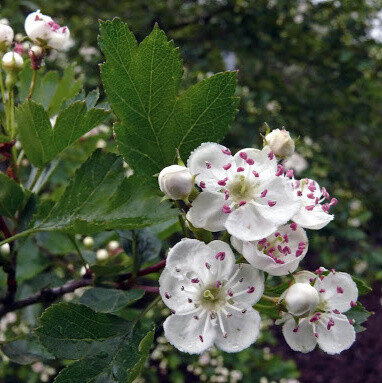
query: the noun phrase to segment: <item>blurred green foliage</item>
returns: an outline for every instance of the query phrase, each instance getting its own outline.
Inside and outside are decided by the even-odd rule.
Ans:
[[[382,123],[382,44],[370,37],[370,29],[373,21],[382,7],[381,0],[348,0],[326,1],[300,0],[145,0],[134,1],[68,0],[1,0],[0,18],[7,18],[16,32],[23,32],[23,22],[28,13],[39,8],[70,28],[74,43],[66,53],[54,53],[46,61],[47,66],[61,71],[68,61],[76,64],[75,68],[78,78],[83,77],[86,91],[101,87],[98,64],[103,60],[97,45],[98,19],[110,19],[116,16],[127,22],[139,41],[143,39],[157,22],[181,50],[185,65],[184,88],[214,72],[230,69],[239,69],[239,86],[237,92],[241,99],[239,111],[231,130],[224,143],[233,150],[252,145],[261,145],[262,126],[265,121],[273,128],[287,127],[298,140],[296,148],[308,163],[308,168],[297,176],[314,178],[340,201],[334,211],[337,219],[318,233],[309,231],[311,257],[307,257],[301,267],[314,268],[322,264],[367,277],[370,283],[382,279],[382,169],[381,165]],[[50,197],[58,199],[73,173],[96,146],[107,145],[110,150],[115,150],[110,131],[106,128],[97,136],[89,136],[86,141],[67,150],[51,181],[56,193]],[[294,364],[274,358],[266,363],[262,349],[251,348],[239,354],[238,358],[224,357],[224,366],[250,374],[254,373],[247,365],[258,368],[256,378],[265,375],[272,379],[298,376]],[[170,348],[165,353],[167,364],[163,370],[169,371],[171,382],[183,382],[185,378],[179,372],[191,365],[188,378],[193,379],[198,358],[191,357],[182,358]],[[27,367],[14,368],[13,363],[0,366],[0,376],[3,382],[38,382],[41,372],[30,373]],[[144,376],[150,381],[163,368],[152,358]],[[32,278],[21,293],[25,295],[40,288],[42,281]],[[23,312],[23,319],[35,326],[35,307]],[[54,259],[59,263],[54,254],[39,254],[38,266]],[[52,275],[52,270],[46,270],[45,276],[54,280],[53,285],[65,275]],[[260,367],[253,364],[249,360],[259,361]]]

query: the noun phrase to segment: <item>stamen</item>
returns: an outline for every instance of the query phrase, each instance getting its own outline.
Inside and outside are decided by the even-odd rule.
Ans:
[[[227,205],[223,205],[222,210],[222,212],[228,214],[232,212],[230,207]]]
[[[222,262],[225,258],[225,252],[220,252],[216,254],[215,257],[216,259],[220,259]]]
[[[286,176],[286,177],[291,178],[293,178],[294,174],[294,173],[293,169],[289,169],[288,171],[287,169]]]
[[[267,189],[265,189],[262,193],[261,191],[260,197],[263,198],[265,197],[267,193]]]
[[[200,181],[199,186],[202,188],[206,188],[206,185],[204,181]]]
[[[240,202],[239,205],[240,206],[244,206],[247,202],[244,200]]]
[[[308,205],[310,206],[305,206],[305,209],[308,211],[312,211],[314,209],[315,205]]]
[[[330,204],[332,206],[336,205],[338,202],[338,200],[336,198],[332,198]]]
[[[201,342],[204,342],[203,337],[202,335],[199,335],[199,338]]]
[[[259,173],[254,170],[252,172],[255,177],[259,177]]]
[[[280,164],[279,163],[277,167],[278,169],[275,175],[278,176],[279,176],[283,175],[284,171],[283,166]]]
[[[337,287],[337,293],[342,294],[344,293],[342,292],[344,292],[342,287],[338,286]]]
[[[222,148],[222,153],[227,155],[231,155],[231,151],[227,148],[223,149]]]
[[[249,157],[246,161],[247,164],[249,165],[253,165],[254,164],[254,160],[250,158]]]
[[[219,312],[217,313],[219,322],[220,328],[222,332],[223,337],[226,338],[227,338],[228,334],[225,331],[223,323],[221,316],[221,313]]]
[[[357,303],[353,301],[350,302],[351,307],[356,307],[357,305]]]
[[[272,207],[276,205],[276,201],[274,201],[268,200],[268,203],[269,207]]]
[[[238,167],[237,170],[237,172],[243,172],[245,169],[242,167]]]
[[[224,164],[223,169],[227,171],[228,170],[231,168],[232,164],[230,163],[229,163],[225,165]]]
[[[245,161],[248,157],[247,156],[247,153],[244,152],[240,152],[239,154],[240,158],[244,159]]]
[[[201,281],[197,278],[193,278],[192,280],[191,278],[191,282],[197,284]]]
[[[273,160],[274,156],[274,154],[272,150],[268,155],[268,158],[271,160]]]
[[[297,333],[298,332],[299,326],[298,326],[292,330],[294,331],[292,332]]]
[[[229,179],[227,177],[223,179],[218,181],[217,183],[221,186],[225,186],[226,185],[226,181]]]
[[[171,296],[168,292],[164,292],[166,293],[164,294],[167,299],[170,299],[171,297]]]
[[[209,161],[205,161],[206,167],[207,169],[211,169],[211,163]]]

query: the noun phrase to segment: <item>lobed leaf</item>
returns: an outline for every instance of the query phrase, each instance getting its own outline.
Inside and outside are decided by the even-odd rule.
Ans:
[[[19,207],[22,203],[24,199],[24,193],[22,189],[19,184],[5,174],[0,171],[0,215],[9,217],[13,217]]]

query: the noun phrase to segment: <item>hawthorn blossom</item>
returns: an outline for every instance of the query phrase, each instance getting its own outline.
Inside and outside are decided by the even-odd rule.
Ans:
[[[285,158],[289,157],[293,154],[295,149],[295,145],[293,140],[290,136],[290,134],[287,130],[283,129],[282,130],[278,129],[274,129],[264,137],[266,142],[277,157],[281,158]]]
[[[303,271],[295,274],[295,284],[286,290],[280,298],[279,302],[285,305],[288,310],[277,323],[283,325],[283,334],[287,343],[293,350],[305,353],[312,351],[317,344],[324,351],[329,354],[337,354],[349,348],[355,340],[355,332],[352,321],[342,314],[357,305],[358,293],[357,286],[348,273],[332,271],[325,276],[325,269],[321,268],[314,273]]]
[[[12,28],[6,24],[0,23],[0,51],[6,50],[7,47],[10,46],[13,40],[14,36],[14,32]]]
[[[36,44],[45,46],[58,50],[64,49],[69,39],[70,35],[70,32],[67,26],[62,27],[53,21],[53,19],[49,16],[43,15],[39,10],[29,14],[26,19],[24,26],[26,33],[31,40]]]
[[[224,242],[216,240],[211,242],[207,245],[200,241],[192,239],[183,239],[170,250],[164,270],[159,280],[160,288],[160,293],[165,304],[171,309],[172,315],[167,318],[164,324],[165,335],[169,342],[181,351],[193,354],[200,354],[214,345],[224,351],[229,352],[238,352],[250,346],[258,338],[260,325],[260,315],[252,307],[262,296],[264,285],[263,279],[258,270],[247,264],[235,264],[235,258],[229,245]]]
[[[182,200],[186,198],[190,194],[193,187],[193,178],[189,171],[185,166],[176,165],[172,165],[164,168],[160,173],[158,179],[160,190],[170,198],[174,200]]]
[[[324,187],[320,188],[319,184],[315,181],[307,178],[300,180],[295,180],[293,186],[296,193],[301,202],[300,210],[293,216],[292,220],[304,228],[318,230],[327,225],[330,221],[334,219],[334,215],[330,214],[329,213],[330,208],[338,203],[336,198],[331,199],[329,194]],[[325,200],[329,201],[324,203]]]
[[[276,158],[270,148],[266,147],[261,150],[251,148],[240,150],[235,156],[231,156],[230,150],[216,143],[204,143],[191,153],[187,164],[190,172],[196,176],[195,181],[202,191],[196,199],[192,202],[192,206],[188,213],[187,218],[194,227],[201,228],[214,232],[226,229],[230,234],[244,241],[252,241],[261,239],[273,233],[280,225],[284,224],[296,214],[300,206],[300,202],[291,185],[291,181],[280,173]]]
[[[295,223],[280,226],[276,232],[267,237],[257,241],[243,241],[231,236],[231,242],[233,246],[251,265],[272,275],[281,276],[294,272],[297,268],[300,262],[306,255],[308,248],[308,239],[304,230]]]

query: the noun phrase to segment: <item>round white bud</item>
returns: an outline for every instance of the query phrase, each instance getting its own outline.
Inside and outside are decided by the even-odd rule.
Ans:
[[[109,256],[108,251],[105,249],[99,249],[96,254],[96,256],[97,260],[102,261],[102,260],[106,260]]]
[[[302,316],[308,314],[312,312],[318,307],[320,300],[319,295],[317,291],[314,287],[307,283],[296,283],[287,289],[285,294],[284,301],[287,309],[289,313],[295,316]]]
[[[3,57],[2,59],[2,63],[5,71],[17,71],[21,69],[24,63],[23,58],[18,53],[14,52],[7,52]]]
[[[172,165],[163,169],[160,173],[158,179],[160,190],[173,200],[181,200],[185,198],[190,194],[193,187],[193,178],[187,167],[182,166],[178,165]]]
[[[36,57],[41,57],[43,54],[43,49],[39,46],[37,45],[33,45],[30,49],[31,53],[32,51],[33,53]]]
[[[286,158],[290,156],[294,153],[295,147],[294,140],[290,137],[290,133],[286,130],[275,129],[265,136],[265,139],[270,148],[277,157],[282,158]]]
[[[108,242],[107,248],[109,251],[113,251],[112,252],[117,250],[120,246],[119,242],[115,240]]]
[[[93,237],[88,236],[83,239],[83,244],[86,248],[91,249],[92,249],[94,245],[94,241]]]
[[[14,36],[14,32],[12,28],[10,26],[0,23],[0,48],[5,48],[8,46],[10,46],[13,40]]]
[[[0,251],[1,255],[6,256],[8,256],[10,253],[10,246],[9,244],[5,244],[0,247]]]

